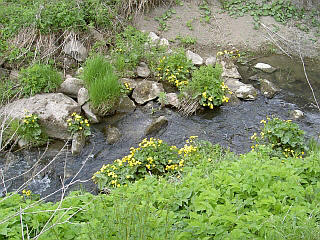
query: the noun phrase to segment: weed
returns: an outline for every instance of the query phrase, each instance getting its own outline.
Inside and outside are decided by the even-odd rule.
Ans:
[[[91,135],[90,126],[89,121],[81,116],[75,113],[72,113],[71,118],[67,119],[68,129],[69,133],[70,131],[72,135],[79,133],[83,134],[83,136],[87,136]]]
[[[189,20],[186,22],[186,25],[190,31],[193,31],[193,27],[192,22],[193,24],[193,19]]]
[[[185,46],[185,48],[190,46],[196,44],[197,40],[196,38],[190,36],[186,36],[184,37],[179,35],[176,37],[177,41],[178,39],[180,43],[184,48]]]
[[[211,17],[211,11],[208,4],[207,0],[203,0],[201,4],[199,5],[199,9],[201,12],[201,16],[200,20],[201,22],[203,21],[207,23],[210,23]]]
[[[168,103],[167,96],[165,92],[160,92],[159,94],[158,101],[160,104],[161,105],[160,108],[162,108]]]
[[[159,22],[159,30],[162,31],[168,31],[169,29],[169,27],[167,23],[167,20],[171,18],[173,14],[176,14],[176,10],[175,10],[171,8],[171,9],[168,10],[163,13],[160,17],[156,17],[155,20]]]
[[[36,64],[20,71],[20,78],[19,78],[21,85],[22,94],[25,96],[32,96],[38,93],[44,92],[47,93],[53,91],[58,87],[59,87],[62,82],[62,78],[60,74],[54,68],[49,65],[40,64]]]

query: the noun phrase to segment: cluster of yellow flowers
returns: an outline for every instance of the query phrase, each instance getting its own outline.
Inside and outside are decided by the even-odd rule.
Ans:
[[[32,190],[25,190],[25,188],[22,192],[22,194],[28,197],[30,196],[32,192],[30,191]]]
[[[121,52],[119,53],[123,52],[123,49],[121,48],[117,48],[116,47],[115,52]]]
[[[235,59],[240,57],[241,56],[239,52],[239,50],[235,49],[236,50],[232,50],[230,51],[226,50],[218,52],[217,53],[218,58],[219,56],[230,57]]]
[[[68,126],[77,125],[78,129],[81,130],[83,129],[84,125],[87,127],[91,126],[90,125],[87,119],[83,119],[83,117],[74,112],[71,116],[73,117],[68,119],[67,120]]]
[[[33,114],[29,114],[31,115],[26,115],[24,118],[23,123],[28,124],[34,123],[37,122],[38,118],[37,115]]]
[[[123,83],[123,84],[126,90],[131,91],[133,90],[130,85],[130,83],[126,82]]]

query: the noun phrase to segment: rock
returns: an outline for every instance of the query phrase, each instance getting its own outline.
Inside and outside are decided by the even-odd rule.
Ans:
[[[121,137],[121,133],[119,129],[115,127],[108,126],[106,129],[107,140],[108,144],[113,144],[117,142],[118,142]]]
[[[261,77],[257,74],[255,75],[254,75],[248,78],[249,80],[254,81],[260,81]]]
[[[91,27],[88,28],[89,32],[95,41],[97,41],[104,42],[105,40],[103,36],[103,34],[102,34],[93,27],[89,26]]]
[[[275,69],[277,68],[275,68],[268,64],[262,63],[258,63],[253,67],[255,68],[268,73],[272,73],[277,70]]]
[[[237,79],[231,78],[226,78],[224,79],[225,85],[231,90],[229,91],[236,92],[237,89],[244,85],[245,85],[245,84],[241,82]]]
[[[290,115],[292,115],[290,116],[294,119],[299,119],[303,117],[304,117],[304,113],[300,110],[293,110]]]
[[[84,46],[80,41],[73,39],[66,43],[63,49],[63,52],[68,55],[72,57],[76,60],[80,62],[81,62],[85,61],[88,55],[87,49]]]
[[[79,133],[75,133],[72,138],[72,142],[71,151],[72,155],[76,155],[80,154],[85,145],[85,136],[83,134]]]
[[[150,135],[150,134],[158,132],[161,128],[165,127],[168,123],[168,119],[164,116],[161,116],[159,117],[153,121],[152,122],[146,129],[145,133],[146,135]]]
[[[166,96],[166,101],[165,105],[167,106],[171,106],[177,108],[180,106],[180,102],[177,94],[175,93],[167,93]]]
[[[134,79],[126,78],[122,78],[118,81],[123,84],[127,83],[132,90],[134,90],[137,85],[137,83]]]
[[[219,62],[222,66],[223,71],[221,76],[224,78],[231,78],[238,79],[242,79],[242,78],[235,65],[232,61],[228,61],[220,60]]]
[[[227,92],[226,97],[230,99],[229,100],[228,102],[224,102],[223,105],[235,106],[241,103],[241,102],[237,96],[236,97],[235,93],[228,93]]]
[[[10,73],[9,78],[10,80],[15,82],[16,81],[18,80],[20,76],[19,71],[15,70],[12,70]]]
[[[67,120],[73,112],[80,114],[81,109],[79,104],[71,98],[61,93],[48,93],[44,94],[39,94],[29,98],[20,99],[8,104],[0,109],[0,115],[4,114],[11,118],[20,119],[24,118],[26,114],[37,114],[39,118],[40,123],[49,137],[61,139],[67,139],[70,137],[70,133],[67,130]]]
[[[63,69],[69,70],[70,69],[75,69],[73,68],[77,67],[77,61],[74,59],[70,57],[67,56],[63,58]]]
[[[83,87],[79,89],[77,96],[77,100],[79,105],[81,106],[85,104],[87,101],[88,103],[89,98],[89,94],[87,89]]]
[[[255,100],[257,97],[258,93],[257,91],[252,85],[248,84],[244,84],[244,85],[239,87],[235,92],[235,95],[239,98],[246,100]]]
[[[167,39],[163,38],[161,38],[159,42],[159,45],[162,46],[169,46],[169,41]]]
[[[117,105],[115,110],[117,111],[115,112],[124,113],[131,113],[135,111],[136,107],[135,103],[127,96],[123,96],[119,101],[118,105]]]
[[[276,93],[279,92],[279,89],[271,82],[265,79],[261,79],[260,82],[260,90],[262,94],[268,98],[273,98]]]
[[[187,59],[191,60],[194,65],[199,66],[203,64],[203,61],[202,56],[201,58],[198,54],[191,52],[193,51],[188,50],[186,53],[186,55]]]
[[[161,83],[154,82],[152,81],[144,80],[139,83],[138,84],[134,90],[132,96],[135,101],[139,104],[143,104],[156,98],[159,96],[160,92],[165,92]]]
[[[145,78],[149,77],[151,72],[150,71],[146,63],[142,62],[140,62],[139,66],[137,68],[137,75],[140,77]]]
[[[72,97],[77,97],[79,91],[84,85],[84,84],[83,80],[76,78],[74,78],[70,76],[68,76],[65,81],[61,84],[59,89],[58,92],[60,92]]]
[[[90,106],[90,103],[88,102],[86,103],[82,106],[82,110],[83,110],[86,116],[89,120],[90,122],[94,123],[98,123],[100,122],[99,117],[95,114],[93,110]]]
[[[157,34],[153,33],[155,32],[150,32],[148,36],[151,41],[151,42],[155,43],[159,43],[158,42],[160,39],[159,35],[158,37]]]
[[[210,57],[206,59],[205,63],[208,67],[210,65],[214,67],[216,64],[216,57],[212,56],[210,56]]]
[[[18,147],[20,148],[24,148],[28,146],[29,144],[29,142],[22,138],[21,137],[18,141]]]

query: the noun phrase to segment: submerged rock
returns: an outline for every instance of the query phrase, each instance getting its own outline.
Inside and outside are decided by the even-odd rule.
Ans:
[[[261,79],[260,82],[260,90],[262,94],[268,98],[273,98],[275,94],[279,92],[280,90],[271,82],[266,79]]]
[[[264,63],[258,63],[253,67],[257,69],[258,69],[267,73],[272,73],[277,70],[275,69],[277,68],[275,68],[268,64]]]
[[[77,97],[79,91],[84,85],[84,84],[83,80],[76,78],[74,78],[70,76],[68,76],[65,81],[61,84],[59,89],[58,92],[60,92],[72,97]]]
[[[153,134],[157,132],[167,125],[168,124],[168,120],[165,116],[161,116],[159,117],[153,121],[152,122],[146,129],[145,134],[148,135]]]
[[[140,77],[145,78],[149,77],[151,72],[150,71],[146,63],[142,62],[140,62],[139,66],[137,68],[137,75]]]
[[[72,142],[71,151],[72,155],[76,155],[80,154],[85,145],[85,136],[83,134],[79,133],[75,133],[72,138]]]
[[[161,83],[154,82],[152,81],[144,80],[139,83],[138,84],[134,90],[132,96],[135,101],[139,104],[143,104],[156,98],[159,96],[160,92],[165,92]]]
[[[108,144],[113,144],[119,141],[121,137],[121,133],[119,129],[115,127],[108,126],[106,129],[107,141]]]
[[[199,55],[195,53],[191,52],[193,51],[188,50],[186,53],[186,55],[187,59],[191,60],[194,65],[199,66],[203,64],[203,58]]]
[[[67,130],[67,120],[73,112],[80,114],[81,110],[80,105],[75,101],[71,98],[61,93],[48,93],[44,94],[39,94],[29,98],[20,99],[8,104],[0,109],[0,115],[3,114],[9,117],[17,119],[22,119],[28,114],[37,114],[39,118],[40,123],[49,137],[61,139],[69,139],[70,134]]]

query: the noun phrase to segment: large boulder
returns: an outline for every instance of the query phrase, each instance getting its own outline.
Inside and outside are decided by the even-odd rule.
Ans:
[[[153,120],[151,124],[146,128],[145,134],[148,135],[153,134],[159,131],[163,128],[168,124],[168,120],[165,116],[161,116],[157,118],[158,119]]]
[[[156,98],[159,96],[160,92],[165,92],[161,83],[154,82],[152,81],[144,80],[137,84],[137,85],[133,92],[132,96],[135,101],[139,104],[143,104]]]
[[[203,58],[199,55],[195,53],[191,52],[193,51],[188,50],[186,53],[186,55],[187,59],[191,60],[194,65],[198,66],[202,65],[204,61],[203,62]]]
[[[275,68],[268,64],[264,63],[258,63],[253,67],[267,73],[272,73],[277,70],[275,69],[277,68]]]
[[[29,98],[20,99],[8,104],[0,109],[0,115],[6,115],[12,118],[19,119],[23,119],[26,114],[37,114],[39,118],[40,123],[44,128],[49,137],[60,139],[69,139],[70,134],[67,130],[67,120],[73,112],[80,114],[81,110],[80,105],[71,98],[61,93],[48,93],[44,94],[39,94]]]
[[[77,97],[79,91],[84,85],[84,84],[83,80],[76,78],[70,77],[72,76],[67,76],[67,77],[64,82],[62,82],[58,91],[72,97]]]
[[[261,79],[260,82],[260,90],[262,94],[268,98],[273,98],[277,92],[278,93],[280,91],[273,83],[266,79]]]
[[[66,43],[63,49],[63,52],[68,55],[72,57],[76,60],[80,62],[81,62],[85,61],[88,55],[87,49],[84,46],[80,41],[73,39]]]

